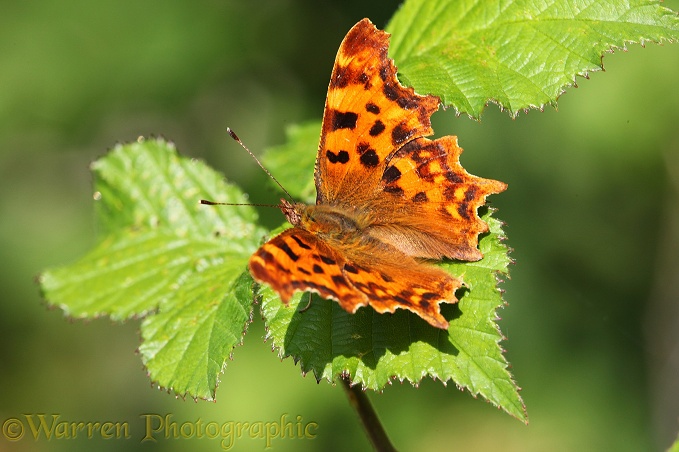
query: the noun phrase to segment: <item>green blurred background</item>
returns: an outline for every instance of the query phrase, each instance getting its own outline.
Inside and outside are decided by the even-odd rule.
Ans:
[[[256,153],[283,141],[285,126],[320,116],[334,56],[342,37],[356,21],[367,16],[382,28],[400,2],[226,1],[77,1],[67,2],[3,2],[0,18],[0,324],[0,421],[30,413],[58,414],[66,421],[128,421],[132,439],[33,440],[28,433],[17,443],[0,436],[0,450],[221,450],[218,440],[163,439],[142,443],[142,413],[172,414],[177,422],[275,421],[282,415],[319,423],[315,440],[274,440],[274,450],[341,450],[370,447],[341,389],[303,376],[291,360],[280,361],[263,340],[264,329],[259,315],[222,375],[216,403],[178,399],[151,386],[137,354],[139,322],[117,325],[105,319],[72,322],[42,303],[34,277],[45,268],[74,261],[96,242],[89,163],[119,141],[130,141],[141,135],[161,135],[176,142],[182,154],[203,159],[249,191],[254,202],[276,202],[276,194],[261,188],[265,179],[258,167],[224,133],[230,125]],[[434,115],[437,134],[457,134],[465,151],[461,160],[471,173],[508,182],[510,190],[491,199],[504,221],[516,263],[503,287],[509,306],[499,312],[507,357],[528,408],[530,423],[527,427],[488,404],[441,382],[423,381],[418,388],[396,382],[381,394],[370,394],[395,444],[404,450],[427,449],[540,451],[661,450],[668,447],[679,428],[679,125],[679,46],[650,44],[605,56],[606,73],[596,73],[560,98],[559,107],[522,114],[514,121],[491,104],[480,124],[450,112]],[[238,439],[233,450],[264,449],[263,439]],[[262,215],[272,224],[283,219],[275,212]],[[679,0],[665,4],[679,10]]]

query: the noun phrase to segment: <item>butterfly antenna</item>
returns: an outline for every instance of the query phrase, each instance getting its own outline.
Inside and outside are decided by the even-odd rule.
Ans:
[[[267,204],[262,204],[240,203],[232,203],[218,202],[202,199],[201,198],[200,203],[201,204],[215,206],[219,205],[236,206],[247,206],[266,207],[270,207],[281,208],[281,205]]]
[[[288,197],[292,202],[293,198],[289,193],[275,177],[267,170],[253,153],[249,150],[235,133],[235,132],[227,126],[227,132],[231,137],[233,139],[243,148],[244,148],[260,167],[282,190]]]

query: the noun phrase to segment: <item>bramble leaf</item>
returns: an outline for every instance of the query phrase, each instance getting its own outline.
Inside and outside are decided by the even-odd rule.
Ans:
[[[99,221],[105,236],[95,249],[74,264],[46,271],[40,277],[43,293],[49,304],[60,308],[69,316],[78,318],[107,316],[117,321],[143,316],[141,355],[153,381],[177,393],[213,399],[218,376],[232,349],[241,342],[252,311],[251,279],[246,272],[247,259],[257,246],[264,232],[255,225],[257,217],[253,209],[247,206],[207,206],[198,204],[201,198],[234,203],[247,202],[236,187],[225,183],[220,176],[201,162],[179,157],[170,143],[157,139],[119,146],[93,164]]]
[[[459,112],[479,119],[487,102],[494,102],[514,116],[520,111],[555,103],[566,87],[574,86],[576,77],[603,70],[602,55],[614,49],[624,49],[627,43],[637,43],[675,41],[679,39],[679,18],[675,12],[661,6],[660,2],[641,0],[622,1],[560,0],[512,0],[500,2],[481,0],[407,0],[385,29],[392,34],[389,56],[394,58],[402,81],[422,94],[438,95],[445,106],[452,106]]]

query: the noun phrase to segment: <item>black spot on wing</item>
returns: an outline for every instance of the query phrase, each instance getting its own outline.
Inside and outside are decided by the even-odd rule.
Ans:
[[[465,201],[464,200],[457,208],[457,210],[460,216],[465,219],[470,219],[470,216],[468,211],[469,209],[469,203]]]
[[[329,150],[326,151],[326,156],[331,163],[339,163],[344,164],[348,162],[349,160],[349,153],[343,150],[340,151],[336,154]]]
[[[260,249],[258,253],[259,257],[267,263],[270,263],[274,261],[274,256],[269,252],[263,249]]]
[[[379,72],[380,78],[384,81],[386,81],[392,75],[390,69],[389,65],[385,65],[380,68],[380,74]]]
[[[253,275],[258,278],[262,279],[268,275],[270,270],[270,264],[262,265],[259,261],[255,261],[250,263],[250,269]],[[287,269],[280,269],[280,265],[275,264],[275,265],[279,271],[280,270],[289,274],[291,272]]]
[[[363,85],[365,90],[370,90],[371,86],[370,79],[368,75],[364,73],[361,73],[357,78],[358,82]]]
[[[297,243],[300,248],[308,250],[312,248],[304,242],[298,237],[295,235],[291,235],[290,237]]]
[[[403,189],[397,186],[392,185],[388,185],[383,188],[385,193],[390,193],[390,194],[403,196],[404,192]]]
[[[462,183],[463,181],[461,177],[457,174],[452,171],[449,171],[445,173],[445,175],[446,179],[451,182],[456,183]]]
[[[392,138],[392,143],[397,146],[402,144],[410,138],[414,130],[409,129],[406,124],[400,123],[393,129],[391,134]]]
[[[454,201],[455,197],[455,187],[453,186],[449,186],[444,189],[442,193],[444,197],[447,201]]]
[[[354,129],[358,118],[358,114],[353,112],[341,112],[337,110],[332,110],[330,114],[331,114],[331,126],[333,131],[340,129]]]
[[[369,149],[363,153],[360,158],[360,162],[367,167],[376,167],[379,163],[379,158],[376,153],[375,149]]]
[[[385,83],[383,90],[384,95],[391,101],[395,101],[399,98],[399,94],[397,89],[394,85],[393,83]]]
[[[282,243],[273,243],[273,245],[285,252],[286,255],[293,261],[297,261],[299,258],[299,256],[293,252],[291,248],[287,245],[288,244],[284,242]]]
[[[465,193],[465,201],[468,202],[472,201],[474,198],[476,194],[476,187],[472,186],[470,186]]]
[[[415,98],[409,97],[399,97],[396,101],[397,103],[402,109],[407,110],[411,110],[417,108],[418,104],[418,102]]]
[[[410,300],[399,295],[395,295],[397,296],[394,296],[394,300],[398,302],[399,304],[407,306],[411,306],[413,304]]]
[[[374,137],[379,135],[384,131],[386,127],[382,121],[378,119],[375,122],[369,131],[369,134]]]
[[[398,168],[394,166],[390,166],[388,167],[387,167],[383,174],[382,179],[385,183],[389,184],[394,182],[400,178],[402,174]]]
[[[350,264],[345,264],[344,266],[344,270],[350,273],[357,274],[358,274],[358,269],[352,265]]]
[[[380,278],[381,276],[382,280],[388,283],[391,282],[393,282],[393,279],[388,275],[384,273],[380,273]]]
[[[317,256],[321,261],[327,265],[336,265],[336,261],[333,259],[329,257],[321,255],[320,255],[318,256]]]
[[[365,107],[366,107],[366,111],[367,111],[374,114],[379,114],[381,110],[380,109],[378,106],[372,103],[367,103]]]
[[[339,286],[349,287],[348,286],[348,284],[344,277],[340,275],[333,275],[331,278],[334,283]]]
[[[425,192],[419,192],[413,196],[412,201],[415,202],[424,202],[428,201],[428,198]]]
[[[332,80],[331,78],[330,87],[332,89],[337,89],[344,88],[348,85],[351,78],[350,69],[346,66],[337,66],[334,70]]]

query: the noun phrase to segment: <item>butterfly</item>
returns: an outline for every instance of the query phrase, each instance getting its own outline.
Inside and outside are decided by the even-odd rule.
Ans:
[[[270,285],[287,305],[295,291],[314,292],[325,298],[337,301],[344,310],[352,314],[361,306],[369,306],[379,313],[392,313],[397,309],[409,309],[436,328],[448,329],[449,324],[440,311],[440,303],[456,303],[455,291],[464,283],[432,263],[445,258],[476,262],[483,257],[478,247],[478,234],[488,231],[488,226],[478,217],[477,208],[485,204],[486,196],[504,191],[506,184],[468,174],[459,163],[460,148],[454,135],[432,140],[423,137],[433,134],[430,117],[439,107],[439,97],[419,95],[399,83],[393,61],[388,58],[389,34],[376,28],[368,19],[363,19],[348,32],[338,51],[328,89],[314,174],[317,193],[316,203],[312,205],[281,200],[280,208],[292,227],[264,243],[249,259],[249,269],[255,281]]]

